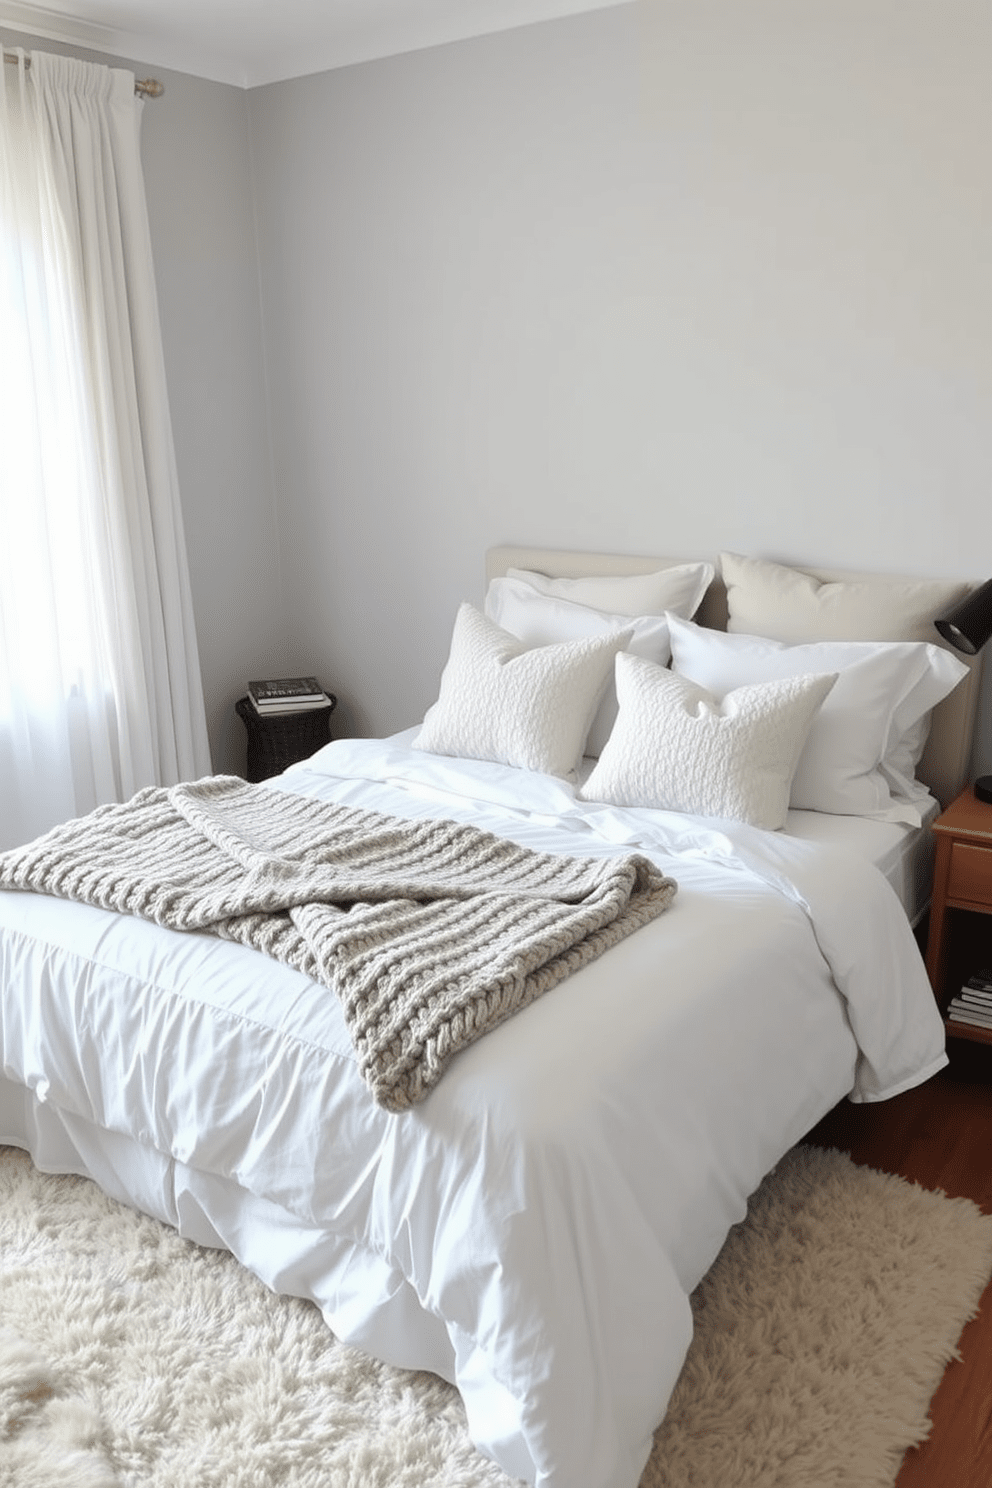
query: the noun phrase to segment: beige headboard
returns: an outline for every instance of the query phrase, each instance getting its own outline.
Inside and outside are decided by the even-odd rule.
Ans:
[[[916,773],[945,807],[969,783],[972,746],[981,677],[981,656],[967,657],[949,647],[954,655],[969,665],[969,674],[934,711],[930,737]],[[507,545],[493,547],[486,552],[486,580],[504,575],[510,567],[534,570],[551,577],[580,577],[586,575],[623,575],[649,573],[698,558],[607,554]],[[717,629],[726,629],[727,617],[726,593],[719,575],[712,583],[695,618],[701,624]],[[864,581],[874,578],[892,581],[897,575],[870,574],[861,571],[821,569],[803,566],[801,571],[825,582]],[[945,644],[934,629],[933,644]]]

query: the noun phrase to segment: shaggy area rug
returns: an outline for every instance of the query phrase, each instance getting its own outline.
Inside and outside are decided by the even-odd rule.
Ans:
[[[394,1370],[336,1342],[310,1304],[275,1297],[224,1253],[198,1248],[163,1226],[108,1200],[87,1180],[39,1175],[24,1154],[0,1147],[0,1488],[417,1488],[509,1488],[508,1478],[471,1448],[457,1392],[429,1374]],[[992,1223],[968,1200],[954,1200],[855,1165],[843,1154],[801,1146],[762,1185],[693,1300],[697,1334],[641,1484],[646,1488],[891,1488],[905,1448],[926,1438],[929,1400],[992,1271]]]

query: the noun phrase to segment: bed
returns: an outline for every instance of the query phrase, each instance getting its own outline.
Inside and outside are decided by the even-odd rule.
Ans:
[[[506,547],[489,551],[484,605],[458,620],[436,703],[420,724],[387,740],[340,739],[256,790],[414,821],[463,822],[540,854],[644,855],[678,885],[673,902],[655,917],[456,1053],[424,1098],[402,1110],[384,1109],[363,1079],[339,1001],[317,980],[248,946],[45,893],[0,890],[0,1141],[27,1149],[41,1170],[87,1174],[112,1196],[160,1218],[200,1244],[226,1247],[275,1291],[312,1298],[335,1334],[398,1366],[431,1370],[459,1386],[473,1441],[511,1476],[542,1488],[635,1488],[691,1338],[690,1297],[763,1176],[839,1099],[882,1100],[926,1080],[946,1063],[943,1032],[912,931],[929,894],[929,820],[966,780],[979,674],[937,644],[931,622],[967,585],[816,572],[725,554],[718,564]],[[477,637],[510,636],[512,657],[607,644],[615,677],[586,698],[574,770],[544,771],[504,760],[506,697],[474,696]],[[718,712],[738,689],[777,720],[761,748],[789,747],[769,768],[754,821],[719,814],[734,768],[685,773],[686,743],[676,759],[639,758],[647,717],[697,727],[679,699],[706,695]],[[816,746],[830,751],[838,730],[885,716],[875,755],[835,779],[809,767],[815,732],[851,676],[861,679]],[[651,804],[659,772],[679,775],[680,801]],[[542,726],[567,756],[563,703]],[[874,706],[870,675],[880,654],[887,661]],[[642,691],[621,692],[621,672]]]

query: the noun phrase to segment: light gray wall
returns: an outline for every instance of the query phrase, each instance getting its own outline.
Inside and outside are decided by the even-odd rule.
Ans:
[[[287,618],[298,656],[342,696],[341,727],[381,733],[417,720],[434,696],[458,599],[481,599],[483,549],[499,540],[701,556],[726,548],[788,560],[980,578],[992,571],[992,134],[988,128],[992,9],[977,0],[682,0],[643,2],[259,89],[249,95],[274,466]]]
[[[213,763],[215,770],[244,772],[245,733],[232,708],[250,676],[279,672],[290,663],[271,476],[248,124],[248,98],[243,90],[157,69],[165,95],[145,104],[142,121],[142,152],[173,427]],[[142,78],[153,68],[0,29],[0,38],[11,46],[69,52],[114,66],[129,66]]]
[[[243,90],[177,74],[158,72],[167,87],[163,97],[146,105],[142,125],[142,150],[173,425],[214,770],[243,773],[246,749],[244,728],[232,709],[250,677],[283,674],[292,662],[284,614],[278,531],[273,497],[247,114],[249,100]]]
[[[790,560],[981,578],[992,572],[992,144],[988,98],[992,10],[981,0],[646,0],[248,92],[165,72],[166,96],[145,108],[143,151],[176,444],[215,769],[241,769],[245,739],[231,707],[251,675],[314,670],[340,698],[337,732],[382,733],[417,720],[434,696],[458,600],[481,600],[484,547],[500,540],[710,557],[724,547]],[[992,741],[984,740],[977,765],[992,769]]]

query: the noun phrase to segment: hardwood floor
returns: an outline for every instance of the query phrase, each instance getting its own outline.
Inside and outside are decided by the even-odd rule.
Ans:
[[[807,1140],[849,1152],[856,1162],[901,1175],[928,1188],[973,1199],[986,1213],[992,1213],[992,1048],[951,1039],[948,1050],[952,1065],[924,1086],[884,1103],[858,1106],[844,1101],[816,1127]],[[958,1347],[963,1358],[950,1364],[931,1404],[932,1432],[927,1442],[906,1454],[895,1488],[988,1488],[992,1481],[992,1283],[984,1294],[979,1315],[966,1326]]]

